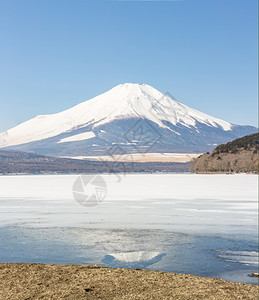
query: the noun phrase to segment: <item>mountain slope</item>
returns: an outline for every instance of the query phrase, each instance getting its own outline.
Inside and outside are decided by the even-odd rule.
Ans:
[[[180,103],[169,95],[165,95],[147,84],[121,84],[107,92],[60,113],[49,115],[38,116],[7,131],[0,134],[0,148],[8,148],[25,151],[31,151],[51,155],[99,155],[107,154],[115,144],[120,154],[128,153],[147,152],[152,148],[152,152],[201,152],[210,149],[213,144],[225,142],[248,133],[256,132],[255,127],[234,125],[222,120],[207,115]]]
[[[220,145],[215,148],[211,153],[206,153],[195,159],[190,163],[190,168],[194,170],[198,173],[215,172],[258,172],[259,168],[258,160],[259,142],[259,133],[249,135],[235,140],[226,144]]]

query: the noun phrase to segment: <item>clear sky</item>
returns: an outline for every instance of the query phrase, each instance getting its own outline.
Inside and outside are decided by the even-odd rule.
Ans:
[[[214,116],[236,124],[247,124],[257,126],[258,32],[257,0],[208,0],[158,1],[60,0],[0,0],[0,102],[1,108],[0,131],[8,129],[39,114],[47,114],[62,111],[108,90],[118,84],[128,82],[149,84],[163,92],[169,92],[182,103]]]

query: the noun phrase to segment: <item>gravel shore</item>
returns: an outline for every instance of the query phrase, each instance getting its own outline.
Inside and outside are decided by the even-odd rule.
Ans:
[[[182,299],[186,300],[203,299],[209,300],[254,299],[258,299],[258,287],[247,284],[230,282],[219,279],[211,278],[204,278],[191,275],[168,273],[158,271],[154,271],[130,269],[116,269],[94,266],[62,265],[22,264],[0,264],[0,298],[5,300],[10,299],[15,300],[28,299],[74,299],[78,300],[83,299],[113,299],[117,300],[144,299]]]

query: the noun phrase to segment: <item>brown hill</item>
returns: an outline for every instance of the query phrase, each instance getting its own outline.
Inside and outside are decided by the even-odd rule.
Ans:
[[[194,170],[197,173],[213,173],[244,172],[253,172],[258,173],[259,167],[258,163],[259,143],[259,133],[249,135],[235,140],[226,144],[219,145],[210,153],[206,153],[193,160],[190,164],[190,169]]]

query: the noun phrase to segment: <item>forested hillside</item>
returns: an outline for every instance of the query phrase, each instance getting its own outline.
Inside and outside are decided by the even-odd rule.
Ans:
[[[207,173],[214,172],[218,173],[235,172],[258,172],[259,168],[258,163],[259,139],[259,133],[255,133],[218,146],[210,153],[206,153],[193,160],[190,164],[190,168],[197,173]]]

